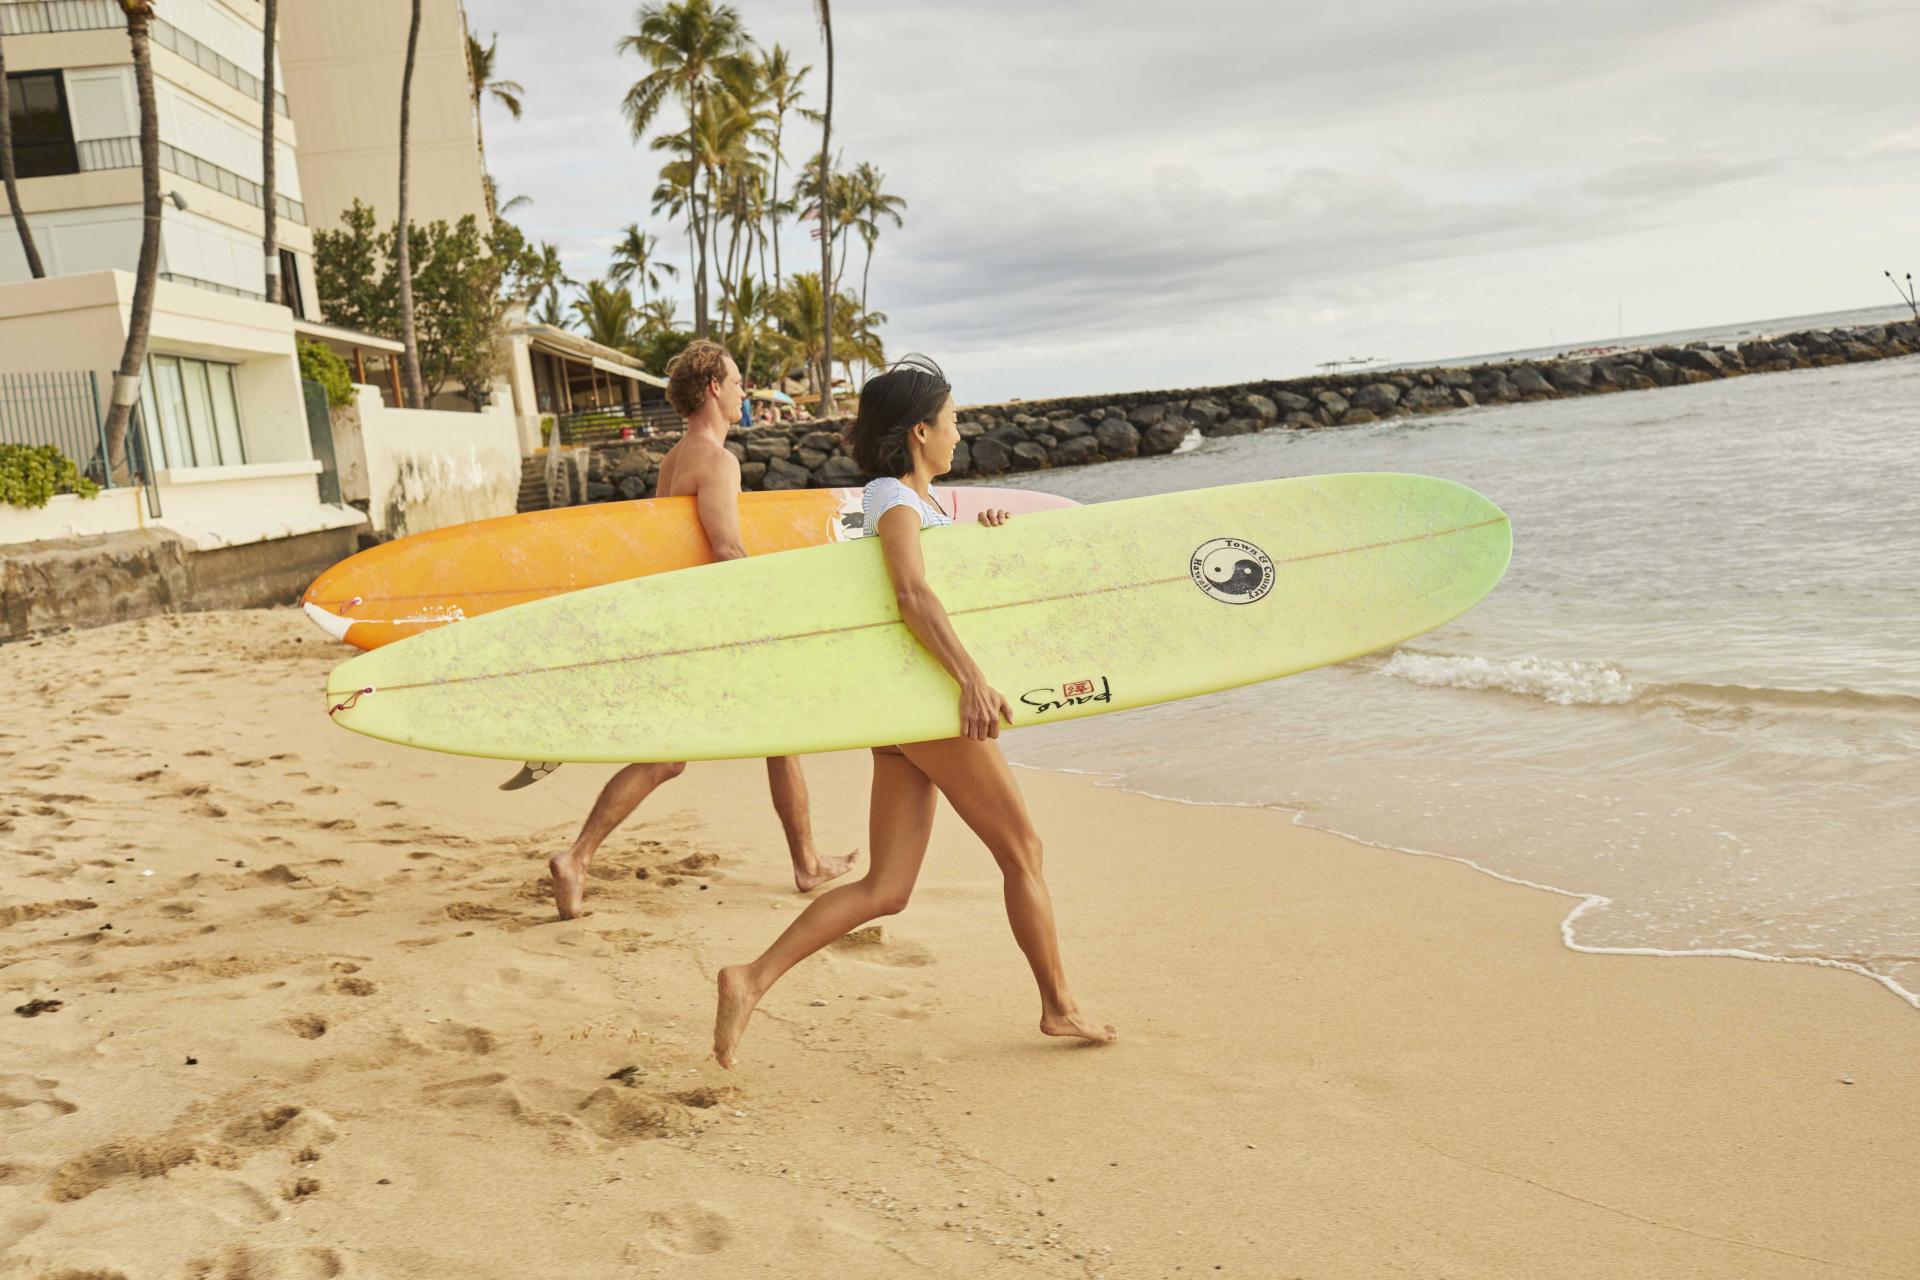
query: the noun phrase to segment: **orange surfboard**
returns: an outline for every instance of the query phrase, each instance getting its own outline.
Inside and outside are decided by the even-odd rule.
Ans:
[[[546,597],[711,562],[712,556],[692,498],[665,498],[582,505],[494,518],[415,535],[370,548],[326,570],[310,586],[301,601],[310,619],[336,638],[366,651],[453,622]],[[861,536],[862,490],[841,488],[748,492],[738,499],[742,541],[749,556],[813,546]],[[1003,508],[1015,515],[1078,505],[1067,498],[1023,490],[964,486],[933,490],[935,499],[958,521],[970,521],[986,508]]]

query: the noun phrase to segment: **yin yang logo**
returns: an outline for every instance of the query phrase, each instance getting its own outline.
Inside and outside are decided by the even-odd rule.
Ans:
[[[1210,540],[1195,550],[1190,563],[1190,573],[1195,584],[1210,597],[1223,603],[1241,605],[1257,602],[1271,590],[1275,577],[1272,559],[1256,545],[1241,539],[1223,537]]]

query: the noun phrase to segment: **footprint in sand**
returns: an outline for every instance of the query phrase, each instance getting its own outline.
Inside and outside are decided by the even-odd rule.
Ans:
[[[834,951],[851,959],[892,967],[921,967],[933,963],[933,956],[925,947],[910,941],[887,938],[882,926],[870,925],[853,931],[830,945]]]
[[[331,1248],[319,1247],[280,1249],[246,1245],[233,1245],[225,1248],[217,1257],[195,1259],[185,1273],[189,1280],[334,1280],[349,1274],[344,1256]]]
[[[316,1039],[326,1034],[328,1027],[327,1021],[318,1014],[305,1014],[288,1019],[286,1025],[297,1035],[305,1039]]]
[[[733,1224],[727,1216],[709,1207],[698,1205],[687,1205],[673,1209],[654,1212],[648,1215],[647,1239],[655,1248],[675,1256],[690,1257],[714,1254],[725,1248],[732,1242],[735,1232]]]
[[[0,1076],[0,1133],[14,1133],[72,1113],[78,1109],[76,1105],[56,1096],[60,1082],[56,1079],[23,1074]]]
[[[334,980],[330,985],[331,990],[339,994],[361,997],[373,995],[377,989],[374,983],[368,979],[357,977],[342,977]]]

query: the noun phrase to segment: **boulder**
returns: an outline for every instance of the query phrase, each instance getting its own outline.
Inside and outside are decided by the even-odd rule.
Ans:
[[[1482,369],[1477,372],[1472,383],[1472,390],[1480,401],[1503,402],[1516,398],[1516,391],[1505,372],[1499,369]]]
[[[1245,393],[1235,398],[1232,403],[1233,412],[1236,417],[1253,419],[1260,423],[1271,423],[1279,417],[1279,410],[1274,400],[1257,393]]]
[[[755,433],[745,437],[743,441],[745,460],[763,462],[776,458],[785,460],[791,456],[792,448],[790,439],[784,435]]]
[[[1511,371],[1508,377],[1515,391],[1524,396],[1550,396],[1554,394],[1554,387],[1537,367],[1530,365],[1521,365]]]
[[[1316,392],[1313,398],[1325,413],[1335,419],[1347,412],[1350,407],[1349,401],[1337,391],[1327,389]]]
[[[1099,461],[1100,449],[1098,441],[1094,435],[1088,433],[1062,439],[1052,452],[1052,461],[1055,466],[1077,466]]]
[[[849,487],[863,484],[866,478],[864,473],[851,457],[837,452],[829,457],[813,471],[823,487]],[[965,448],[964,441],[960,447]]]
[[[1293,429],[1313,428],[1322,425],[1321,421],[1312,413],[1303,410],[1289,411],[1282,418],[1281,425]]]
[[[1047,469],[1052,465],[1050,456],[1046,448],[1034,441],[1022,441],[1011,448],[1011,464],[1014,470],[1024,470]]]
[[[1314,403],[1308,396],[1284,391],[1276,391],[1271,398],[1281,414],[1312,411]]]
[[[1435,371],[1434,378],[1438,383],[1452,389],[1468,389],[1472,387],[1474,379],[1470,370],[1450,368]]]
[[[805,433],[797,442],[799,447],[831,454],[838,448],[841,442],[840,433],[821,430]]]
[[[958,422],[957,429],[963,441],[975,439],[983,435],[987,429],[986,424],[978,420],[971,419]]]
[[[1005,472],[1011,464],[1011,455],[1008,447],[995,440],[984,436],[971,442],[971,473],[979,475],[996,475]]]
[[[1229,418],[1221,421],[1202,424],[1201,429],[1207,437],[1221,437],[1248,434],[1258,432],[1263,424],[1251,418]]]
[[[765,464],[767,469],[762,480],[762,488],[766,490],[791,490],[811,487],[812,477],[806,470],[783,459],[771,458]]]
[[[1110,458],[1129,458],[1139,453],[1140,434],[1130,420],[1106,419],[1096,429],[1096,437],[1103,453]],[[1165,419],[1165,406],[1151,406],[1162,410],[1153,420],[1159,422]]]
[[[621,498],[628,500],[634,500],[646,497],[649,487],[644,472],[639,473],[627,472],[613,486]]]
[[[822,450],[803,447],[795,450],[791,456],[792,460],[811,471],[816,469],[824,463],[830,454]]]
[[[750,461],[741,464],[741,486],[743,490],[751,491],[762,488],[766,471],[766,463],[761,461]]]
[[[1584,361],[1562,361],[1548,365],[1546,371],[1548,379],[1556,389],[1567,394],[1580,394],[1592,389],[1596,374],[1590,362]]]
[[[1683,369],[1695,370],[1711,377],[1725,376],[1725,365],[1713,350],[1702,347],[1658,348],[1654,353],[1657,357]]]
[[[1450,392],[1457,406],[1463,408],[1477,407],[1478,401],[1474,392],[1464,387],[1456,387]]]
[[[1062,441],[1083,436],[1092,436],[1094,428],[1093,424],[1079,416],[1068,416],[1052,423],[1049,430]]]
[[[1125,419],[1139,429],[1150,426],[1164,419],[1169,412],[1170,406],[1164,403],[1142,404],[1127,414]]]
[[[1401,388],[1390,382],[1383,381],[1362,386],[1350,400],[1354,407],[1371,411],[1377,414],[1385,412],[1399,403],[1402,395]]]
[[[996,441],[1011,450],[1013,446],[1029,439],[1028,433],[1019,426],[1009,424],[990,428],[984,438]]]
[[[587,486],[587,501],[592,502],[598,502],[612,500],[617,496],[617,491],[613,485],[602,482],[590,481]]]
[[[1376,422],[1380,420],[1377,414],[1367,409],[1355,408],[1350,408],[1338,419],[1338,425],[1347,426],[1360,425]]]
[[[723,446],[739,460],[744,462],[746,459],[744,446],[737,440],[728,439]]]
[[[1210,424],[1225,421],[1231,416],[1228,407],[1210,398],[1202,397],[1189,402],[1184,412],[1185,416],[1204,427]]]
[[[1166,419],[1147,428],[1140,436],[1138,451],[1141,456],[1158,456],[1172,453],[1184,443],[1191,426],[1184,419]]]
[[[953,477],[963,477],[972,474],[971,443],[963,438],[957,444],[950,465],[949,475]]]

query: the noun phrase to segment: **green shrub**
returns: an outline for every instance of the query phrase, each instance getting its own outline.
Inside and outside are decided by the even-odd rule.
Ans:
[[[54,445],[0,444],[0,503],[29,509],[44,507],[55,494],[75,494],[84,498],[93,498],[99,491],[99,487],[80,473],[73,462]]]
[[[353,404],[355,398],[349,366],[343,358],[321,343],[298,338],[297,343],[301,377],[320,383],[325,389],[330,406],[337,407]]]

